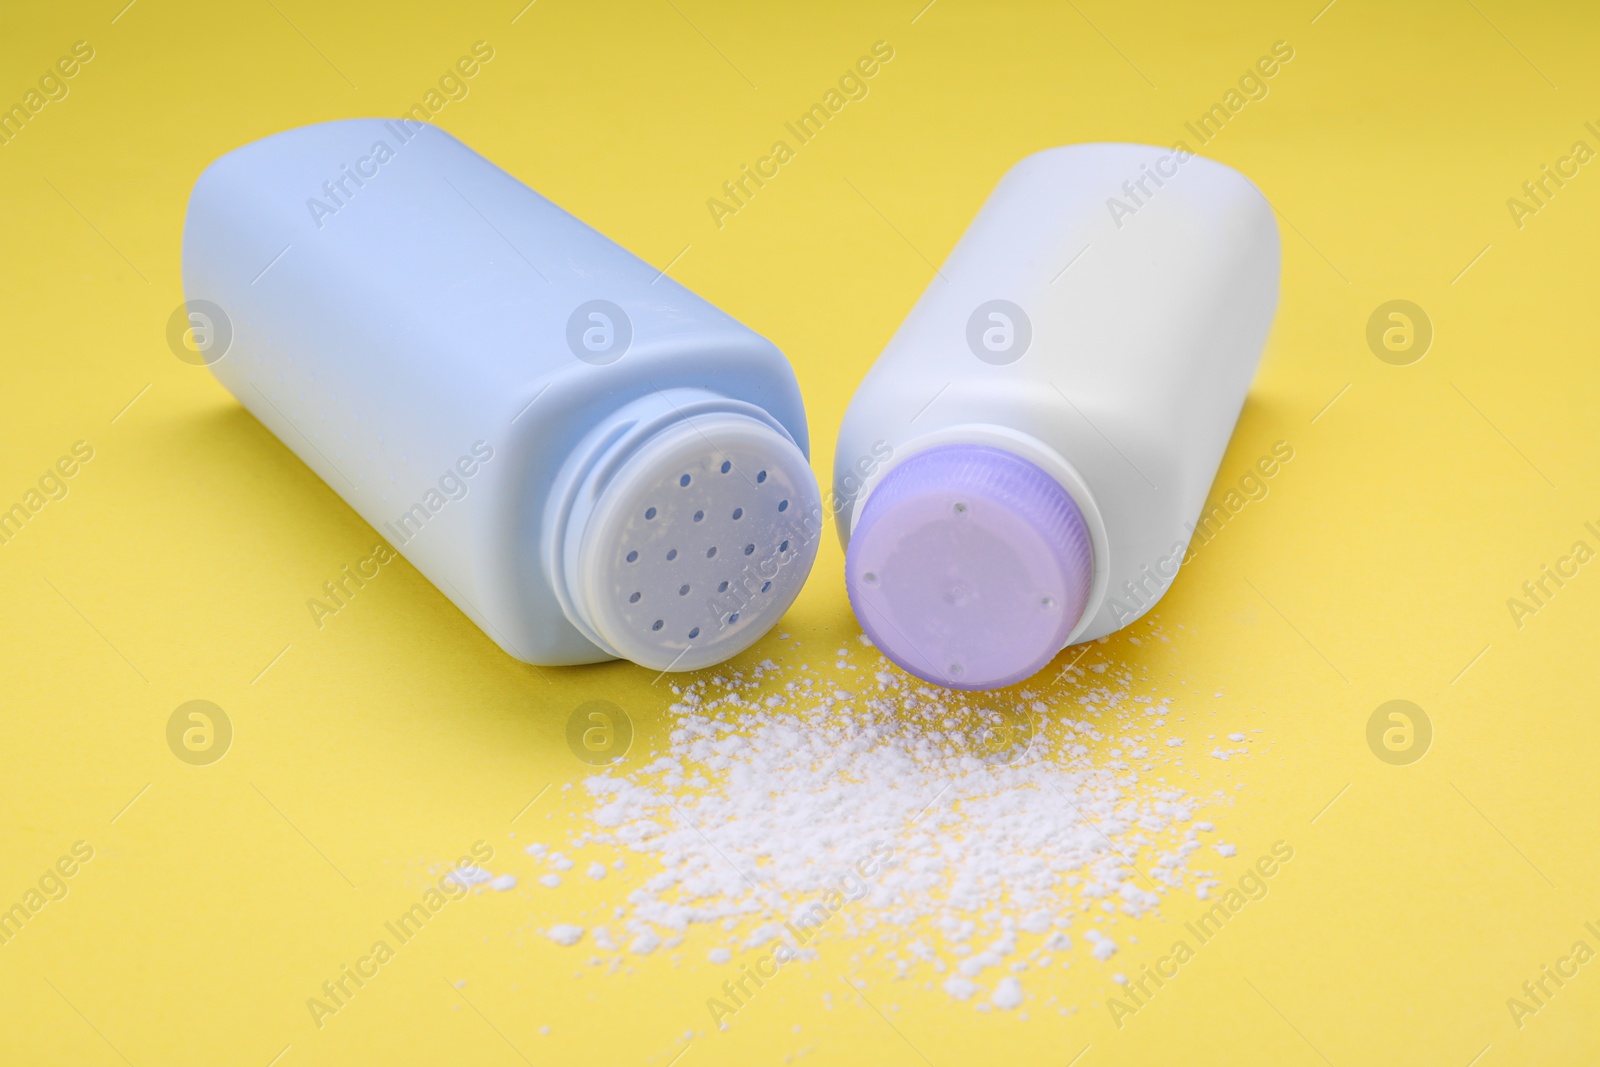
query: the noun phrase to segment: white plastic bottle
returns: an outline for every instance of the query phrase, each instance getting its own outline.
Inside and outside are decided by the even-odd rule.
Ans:
[[[1183,150],[1128,144],[1088,144],[1050,149],[1026,158],[1005,175],[864,380],[845,414],[836,453],[835,486],[848,592],[858,619],[876,645],[911,674],[953,688],[990,689],[1028,678],[1065,646],[1113,632],[1146,612],[1171,585],[1243,404],[1275,313],[1281,250],[1272,209],[1256,188],[1236,171]],[[893,459],[875,463],[874,442],[887,442]]]
[[[217,379],[509,654],[535,664],[577,664],[622,657],[657,670],[690,670],[722,661],[756,641],[792,603],[816,556],[818,502],[801,399],[793,371],[775,346],[567,213],[442,131],[412,120],[337,121],[281,133],[231,152],[205,170],[190,198],[182,253],[189,322]]]

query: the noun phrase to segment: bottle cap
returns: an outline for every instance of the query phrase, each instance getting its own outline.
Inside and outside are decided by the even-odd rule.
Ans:
[[[572,621],[602,649],[654,670],[693,671],[721,662],[751,646],[773,626],[797,596],[815,560],[822,525],[818,488],[806,458],[787,433],[745,413],[717,412],[689,415],[669,405],[659,419],[638,418],[613,438],[578,491],[566,528],[563,583]]]
[[[1006,450],[985,445],[951,444],[917,453],[889,471],[868,497],[846,550],[846,584],[853,610],[870,639],[888,657],[912,675],[953,689],[986,690],[1013,684],[1039,671],[1061,650],[1088,603],[1094,568],[1090,535],[1077,505],[1061,484],[1037,466]]]

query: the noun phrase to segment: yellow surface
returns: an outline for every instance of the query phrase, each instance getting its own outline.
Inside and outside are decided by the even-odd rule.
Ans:
[[[1506,201],[1581,140],[1600,150],[1599,12],[1580,3],[1266,4],[970,3],[789,6],[665,0],[615,8],[564,2],[335,6],[298,1],[105,3],[10,5],[0,19],[0,101],[18,100],[80,39],[95,55],[0,153],[4,221],[0,501],[9,506],[80,440],[94,455],[0,552],[4,686],[0,774],[0,905],[21,899],[80,840],[94,855],[0,952],[0,1063],[32,1064],[669,1063],[691,1064],[996,1062],[1099,1063],[1588,1063],[1600,1054],[1600,963],[1589,962],[1519,1028],[1505,1002],[1600,923],[1594,667],[1600,564],[1590,563],[1518,627],[1505,602],[1600,524],[1593,262],[1600,231],[1600,170],[1591,162],[1518,226]],[[1185,569],[1159,611],[1173,644],[1115,642],[1096,651],[1213,690],[1271,745],[1217,781],[1246,783],[1220,821],[1244,864],[1282,838],[1297,851],[1271,889],[1120,1030],[1105,1008],[1107,970],[1079,951],[1070,970],[1033,973],[1027,989],[1080,1010],[984,1014],[873,975],[874,1003],[896,1002],[893,1026],[837,983],[852,946],[833,943],[718,1033],[706,1026],[704,941],[608,975],[532,932],[627,886],[625,878],[541,898],[514,840],[573,826],[580,766],[562,740],[568,712],[593,697],[622,703],[639,724],[633,764],[663,738],[665,687],[631,665],[537,671],[509,660],[407,564],[394,565],[319,632],[304,601],[373,546],[375,534],[211,379],[167,350],[185,198],[204,165],[239,144],[300,123],[405,111],[477,40],[496,53],[436,121],[536,188],[776,341],[798,367],[823,474],[848,395],[1003,170],[1037,148],[1104,138],[1198,145],[1185,130],[1281,39],[1295,55],[1202,151],[1248,173],[1281,212],[1285,260],[1280,316],[1217,491],[1282,438],[1296,457]],[[418,897],[425,877],[484,840],[524,886],[453,904],[320,1030],[305,1002]],[[895,52],[870,85],[745,208],[716,227],[705,203],[881,39]],[[855,632],[831,541],[786,625],[820,660]],[[1426,358],[1406,367],[1380,362],[1364,340],[1369,313],[1393,298],[1424,307],[1436,334]],[[1433,722],[1432,751],[1408,767],[1380,762],[1364,740],[1368,716],[1389,699],[1414,700]],[[220,704],[236,731],[220,763],[186,766],[166,746],[168,717],[193,698]],[[1198,907],[1176,896],[1114,962],[1134,972]]]

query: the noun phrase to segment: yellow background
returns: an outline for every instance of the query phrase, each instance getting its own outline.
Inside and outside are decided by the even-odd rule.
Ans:
[[[18,99],[77,40],[96,55],[1,153],[0,502],[10,504],[80,438],[96,456],[0,553],[0,903],[10,904],[80,838],[96,855],[0,954],[0,1062],[97,1064],[602,1063],[838,1063],[1151,1062],[1580,1064],[1600,1054],[1600,962],[1591,962],[1519,1030],[1504,1003],[1600,919],[1594,663],[1600,564],[1592,563],[1518,629],[1505,602],[1600,520],[1594,277],[1600,174],[1591,163],[1518,229],[1505,202],[1600,121],[1600,12],[1588,5],[1474,0],[1268,4],[934,3],[791,5],[664,0],[621,6],[567,2],[345,5],[289,0],[8,5],[0,18],[0,103]],[[762,995],[728,1033],[707,1032],[704,944],[604,974],[532,932],[625,880],[539,898],[511,830],[574,826],[581,766],[562,740],[570,709],[601,696],[629,708],[640,731],[631,763],[663,739],[666,688],[632,665],[538,671],[510,660],[405,563],[392,567],[319,632],[303,602],[374,543],[374,533],[200,369],[174,359],[163,333],[180,298],[180,226],[192,181],[220,153],[283,128],[340,117],[400,114],[478,39],[496,55],[436,121],[521,179],[779,343],[804,386],[821,475],[850,392],[1000,175],[1027,152],[1106,138],[1171,144],[1279,39],[1295,56],[1203,151],[1249,174],[1279,210],[1285,258],[1280,315],[1218,486],[1283,438],[1297,457],[1183,572],[1159,612],[1174,644],[1112,642],[1102,653],[1225,692],[1232,716],[1272,743],[1217,781],[1247,783],[1220,823],[1246,862],[1283,838],[1296,860],[1151,1006],[1117,1030],[1104,1007],[1107,969],[1086,957],[1027,981],[1080,1011],[980,1014],[917,988],[870,987],[900,1005],[893,1027],[836,981],[844,943]],[[320,1032],[304,1002],[417,897],[423,878],[482,838],[524,887],[455,903]],[[870,88],[720,230],[704,204],[879,39],[896,49]],[[785,625],[819,657],[855,634],[831,541]],[[1435,726],[1431,752],[1409,767],[1381,763],[1364,741],[1372,709],[1397,697],[1419,703]],[[1378,361],[1364,340],[1369,313],[1392,298],[1419,303],[1436,331],[1426,358],[1403,368]],[[226,708],[236,735],[220,763],[192,768],[166,748],[168,715],[196,697]],[[1177,895],[1115,962],[1131,972],[1198,907]]]

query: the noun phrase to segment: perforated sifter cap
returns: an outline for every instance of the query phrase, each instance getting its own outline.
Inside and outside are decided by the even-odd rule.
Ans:
[[[743,414],[723,412],[638,423],[635,439],[621,439],[596,466],[590,495],[584,494],[569,523],[565,576],[574,621],[602,648],[654,670],[693,671],[717,663],[746,649],[768,631],[795,599],[815,560],[821,524],[818,488],[805,457],[790,438],[769,423]]]
[[[925,680],[956,689],[983,690],[1013,684],[1040,670],[1063,646],[1087,604],[1093,575],[1091,539],[1078,507],[1062,485],[1040,468],[1010,452],[985,445],[946,445],[918,453],[889,471],[867,499],[846,551],[846,583],[854,612],[873,643],[900,667]]]

